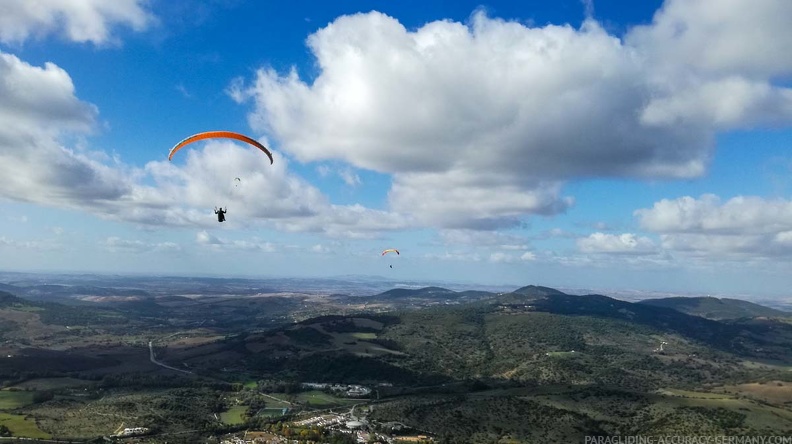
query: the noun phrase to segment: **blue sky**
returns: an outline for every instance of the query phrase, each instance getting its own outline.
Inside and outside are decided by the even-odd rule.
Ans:
[[[322,2],[87,0],[82,1],[6,0],[0,4],[0,203],[0,267],[7,270],[266,276],[386,275],[395,279],[450,280],[481,283],[787,297],[792,261],[792,114],[791,3],[773,0],[559,1],[368,1]],[[227,140],[195,143],[167,161],[169,147],[191,134],[210,129],[236,130],[264,142],[276,156],[272,166],[257,149]],[[228,221],[218,224],[212,210],[216,206],[229,206]],[[400,248],[401,256],[379,256],[384,248]]]

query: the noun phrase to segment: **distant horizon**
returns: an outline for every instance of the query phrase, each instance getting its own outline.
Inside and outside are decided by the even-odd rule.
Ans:
[[[645,299],[651,299],[669,297],[707,297],[740,299],[752,302],[774,300],[775,298],[766,296],[740,293],[720,293],[678,292],[646,289],[618,288],[574,287],[562,285],[531,283],[517,284],[513,283],[497,284],[442,280],[410,280],[389,278],[385,276],[352,274],[352,275],[304,276],[236,275],[192,274],[124,272],[77,271],[68,271],[0,270],[0,278],[7,274],[14,274],[40,276],[55,276],[76,277],[85,276],[108,277],[116,276],[128,278],[174,278],[181,279],[202,278],[231,280],[235,279],[257,281],[296,279],[309,281],[314,280],[335,280],[348,283],[353,277],[377,280],[389,284],[396,288],[420,288],[446,285],[465,289],[456,291],[489,289],[494,292],[501,290],[511,291],[528,286],[532,286],[552,288],[573,295],[600,294],[618,299],[635,301]],[[785,299],[780,294],[777,302],[792,302],[792,297]]]

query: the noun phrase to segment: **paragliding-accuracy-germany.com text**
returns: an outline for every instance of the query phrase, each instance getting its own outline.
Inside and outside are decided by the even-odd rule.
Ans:
[[[583,444],[792,444],[792,436],[728,436],[724,435],[702,436],[686,436],[682,435],[668,436],[647,436],[634,435],[630,436],[586,436]]]

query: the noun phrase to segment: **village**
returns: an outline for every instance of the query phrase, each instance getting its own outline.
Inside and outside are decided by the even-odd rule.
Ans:
[[[409,426],[396,422],[381,423],[367,420],[367,415],[374,409],[374,405],[365,405],[358,404],[350,406],[346,411],[337,412],[332,409],[304,414],[302,418],[285,424],[281,433],[271,432],[246,432],[222,437],[220,444],[288,444],[305,442],[305,437],[303,431],[320,429],[326,432],[334,432],[351,436],[358,443],[367,443],[376,442],[392,444],[404,442],[432,442],[431,438],[424,434],[407,435],[402,433],[410,431]],[[350,397],[358,396],[366,396],[371,393],[371,388],[355,385],[312,383],[303,383],[304,388],[330,390],[336,393],[342,393]],[[295,439],[295,433],[301,434],[299,439]]]
[[[368,397],[372,391],[370,388],[359,385],[333,384],[326,383],[302,383],[301,386],[305,388],[320,390],[328,390],[337,395],[344,396],[350,398],[357,398]]]
[[[349,435],[354,438],[357,443],[370,443],[375,442],[393,444],[411,442],[434,442],[428,435],[394,435],[393,433],[407,428],[403,424],[397,423],[380,424],[378,430],[391,430],[391,433],[377,432],[371,430],[372,425],[364,419],[355,419],[351,414],[329,413],[293,422],[292,424],[295,428],[312,427],[319,427],[327,431],[332,431]],[[220,440],[220,444],[294,444],[305,442],[305,440],[271,432],[243,432],[245,433],[226,436]]]

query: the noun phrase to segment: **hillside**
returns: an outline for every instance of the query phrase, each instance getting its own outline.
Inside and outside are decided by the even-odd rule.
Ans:
[[[0,308],[12,307],[17,306],[34,306],[38,304],[36,304],[18,297],[12,294],[5,291],[0,291]]]
[[[56,394],[67,397],[30,405],[17,413],[35,417],[45,432],[60,435],[71,426],[67,436],[80,436],[87,422],[113,431],[129,410],[131,388],[137,406],[154,406],[137,412],[146,424],[162,424],[162,414],[176,419],[161,430],[174,432],[208,426],[207,419],[228,409],[256,412],[275,401],[271,396],[294,403],[312,396],[300,386],[301,382],[359,384],[376,390],[376,401],[361,399],[341,401],[369,403],[355,411],[379,423],[397,422],[435,435],[440,442],[536,442],[548,437],[557,442],[580,442],[585,435],[688,434],[695,432],[726,435],[775,434],[792,429],[792,375],[792,324],[762,317],[713,320],[654,305],[628,302],[597,294],[575,296],[548,287],[528,286],[503,294],[480,291],[455,291],[440,287],[398,288],[373,296],[305,295],[219,296],[215,294],[186,297],[174,294],[82,307],[30,301],[0,292],[0,335],[5,344],[0,374],[7,381],[54,384],[49,378],[68,376],[97,390],[95,399],[80,397],[68,389]],[[100,424],[70,415],[91,411],[116,412]],[[258,416],[244,425],[247,430],[269,420]],[[193,403],[185,416],[178,416],[186,399]],[[159,363],[149,360],[154,352]]]
[[[371,296],[364,298],[369,302],[373,302],[386,304],[393,309],[398,309],[406,307],[410,307],[440,304],[460,304],[489,299],[497,294],[488,291],[474,290],[456,291],[441,287],[433,286],[420,288],[396,288]]]
[[[640,304],[669,308],[676,310],[683,313],[715,320],[734,319],[757,317],[792,317],[792,313],[774,309],[750,302],[736,299],[708,297],[670,297],[672,298],[651,299],[640,301]]]
[[[381,293],[373,297],[375,299],[381,299],[386,300],[408,298],[420,298],[445,299],[456,293],[455,291],[440,287],[425,287],[418,289],[396,288]]]
[[[565,293],[553,288],[532,285],[528,285],[517,289],[511,293],[527,296],[537,296],[560,295],[564,295]]]
[[[788,324],[759,322],[720,322],[682,313],[668,308],[620,301],[601,295],[574,296],[549,288],[523,287],[521,293],[507,293],[464,304],[442,304],[383,315],[325,316],[261,333],[242,335],[218,343],[190,348],[169,347],[162,357],[172,365],[183,364],[208,377],[227,378],[229,373],[254,374],[256,379],[284,385],[289,381],[354,383],[378,387],[379,402],[370,417],[380,421],[396,421],[431,432],[447,442],[497,442],[496,437],[508,435],[529,443],[550,435],[558,442],[577,442],[588,434],[671,434],[704,431],[715,434],[767,433],[792,429],[792,413],[782,409],[792,398],[786,395],[771,405],[712,390],[724,385],[750,391],[774,380],[789,380],[788,372],[763,364],[759,360],[792,363],[792,328]],[[399,289],[391,294],[454,297],[454,293],[433,289],[425,291]]]
[[[756,359],[792,363],[792,325],[770,320],[721,322],[687,314],[669,308],[621,301],[601,295],[577,296],[542,287],[523,287],[523,294],[507,293],[466,303],[433,305],[420,309],[382,315],[328,316],[304,320],[300,323],[263,333],[241,335],[227,342],[181,352],[173,350],[178,360],[187,360],[191,367],[226,365],[224,356],[231,350],[241,365],[272,369],[268,377],[284,377],[283,370],[307,379],[333,379],[332,363],[312,367],[319,354],[325,360],[342,362],[351,359],[359,366],[384,364],[403,376],[410,375],[405,381],[388,380],[384,371],[374,381],[414,383],[421,379],[456,379],[483,378],[562,383],[582,382],[620,386],[657,387],[674,381],[685,386],[725,378],[742,370],[733,363],[738,359]],[[459,293],[436,287],[422,289],[396,289],[383,294],[393,298],[436,298],[452,301]],[[546,353],[567,353],[576,352],[575,359],[557,361]],[[730,365],[705,365],[692,357],[729,361]],[[665,343],[664,353],[656,353],[661,342]]]

